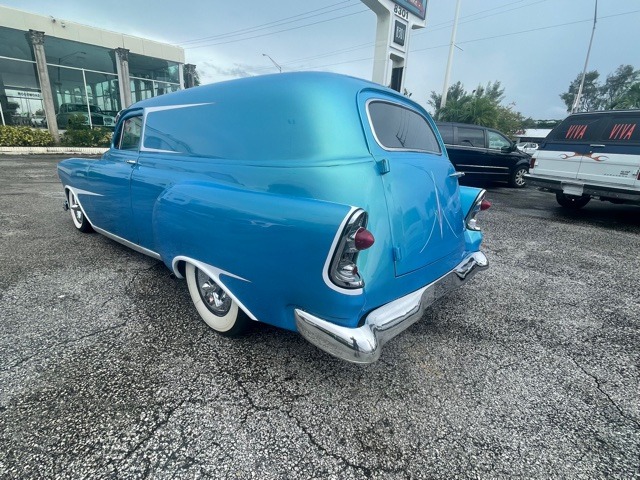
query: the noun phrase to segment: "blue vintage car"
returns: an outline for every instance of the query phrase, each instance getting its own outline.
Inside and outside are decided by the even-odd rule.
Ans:
[[[110,150],[99,160],[70,159],[60,162],[58,170],[75,227],[82,232],[95,231],[161,261],[180,278],[186,278],[193,304],[206,323],[220,334],[235,336],[254,320],[295,331],[321,349],[347,361],[370,364],[379,358],[382,345],[419,319],[426,307],[489,265],[480,249],[482,234],[476,223],[476,214],[489,206],[483,190],[461,186],[432,119],[422,107],[392,90],[358,79],[329,73],[294,73],[248,78],[194,88],[142,101],[120,113]]]

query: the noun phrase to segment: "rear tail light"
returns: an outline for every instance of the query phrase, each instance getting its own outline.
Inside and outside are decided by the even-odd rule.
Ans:
[[[360,288],[364,287],[364,282],[359,273],[357,265],[357,259],[359,252],[371,247],[375,241],[373,234],[366,229],[368,217],[367,213],[363,210],[357,210],[348,221],[341,235],[332,260],[329,271],[329,276],[332,282],[339,287],[351,289]]]
[[[637,180],[640,180],[640,170],[639,168],[637,176]]]
[[[465,219],[466,228],[472,230],[477,231],[482,230],[477,226],[476,215],[481,211],[487,210],[491,207],[491,203],[485,199],[486,191],[482,190],[478,195],[475,200]]]
[[[534,157],[533,156],[530,160],[530,170],[534,169],[536,161],[536,158]]]

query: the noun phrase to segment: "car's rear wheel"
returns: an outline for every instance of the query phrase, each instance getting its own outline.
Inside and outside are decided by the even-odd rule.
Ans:
[[[588,195],[576,196],[572,195],[568,195],[561,192],[557,192],[556,195],[556,199],[559,204],[565,208],[577,210],[585,206],[590,201],[591,197]]]
[[[76,195],[72,190],[68,190],[67,195],[68,204],[70,213],[75,227],[80,231],[84,233],[88,233],[94,231],[90,224],[83,211]]]
[[[517,188],[522,188],[526,186],[526,181],[524,175],[529,171],[524,167],[517,167],[511,174],[510,182],[510,186]]]
[[[239,335],[245,331],[248,325],[249,319],[245,313],[239,308],[237,303],[212,279],[204,272],[193,265],[188,263],[185,268],[185,274],[191,298],[201,318],[214,330],[222,335],[231,337]]]

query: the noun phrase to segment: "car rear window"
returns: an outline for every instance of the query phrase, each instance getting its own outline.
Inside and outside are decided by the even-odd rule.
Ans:
[[[375,101],[368,104],[368,111],[372,127],[377,141],[383,148],[393,150],[405,150],[441,153],[440,146],[434,133],[426,119],[415,111],[398,104],[380,101]]]
[[[593,141],[597,133],[601,118],[600,116],[587,116],[581,115],[567,118],[551,132],[548,138],[555,141],[566,141],[570,142],[581,141]]]
[[[633,143],[640,143],[640,117],[636,116],[630,116],[624,117],[615,117],[607,121],[604,129],[601,135],[601,141],[606,142]]]

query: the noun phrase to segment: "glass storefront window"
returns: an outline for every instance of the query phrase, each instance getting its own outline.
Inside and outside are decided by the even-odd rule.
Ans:
[[[61,105],[68,104],[86,103],[84,80],[81,70],[71,69],[49,65],[48,67],[54,101],[54,106],[58,114]]]
[[[100,125],[110,126],[122,107],[117,70],[117,57],[115,49],[108,48],[62,39],[45,35],[44,49],[50,81],[56,119],[59,128],[66,129],[68,125],[68,117],[79,110],[85,112],[90,126]],[[28,125],[47,128],[41,87],[39,83],[33,48],[27,31],[0,27],[0,125]],[[180,67],[178,63],[129,52],[130,87],[133,102],[180,90]]]
[[[48,64],[79,68],[115,74],[117,74],[115,54],[113,50],[106,48],[47,36],[45,40],[45,48],[46,60]]]
[[[114,117],[121,109],[121,105],[117,75],[114,75],[89,71],[85,71],[86,87],[89,103],[98,107],[105,112],[110,112]]]
[[[35,61],[32,48],[28,36],[28,32],[4,27],[0,27],[0,56],[24,60]]]
[[[156,80],[169,83],[179,83],[179,68],[178,63],[131,53],[129,55],[129,68],[131,77],[135,77],[152,80]]]
[[[11,60],[0,58],[0,125],[20,125],[45,126],[44,117],[44,111],[39,83],[34,62]]]

